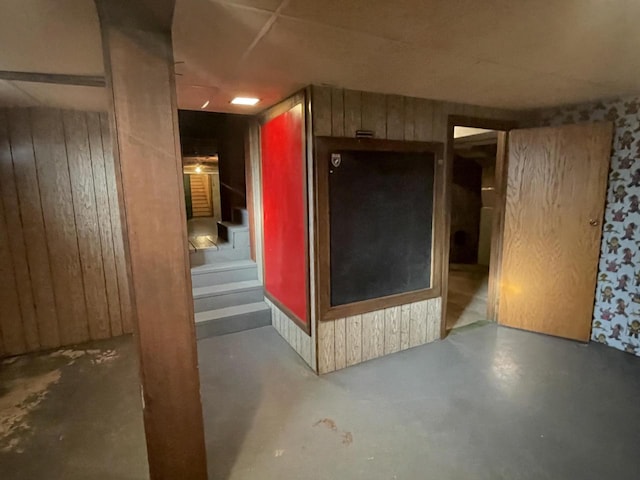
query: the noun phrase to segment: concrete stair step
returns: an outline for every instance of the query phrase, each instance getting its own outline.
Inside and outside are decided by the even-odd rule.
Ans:
[[[217,223],[218,231],[218,236],[232,244],[234,248],[243,247],[248,247],[250,242],[249,226],[247,225],[238,224],[226,221],[220,221]]]
[[[223,284],[193,288],[194,307],[196,312],[201,312],[263,301],[264,299],[264,292],[263,287],[258,280],[248,280],[244,281],[234,282]]]
[[[249,216],[247,208],[237,207],[232,208],[232,223],[237,224],[248,226],[249,222]]]
[[[194,251],[190,251],[190,263],[192,267],[202,266],[206,264],[212,264],[222,262],[226,262],[250,259],[250,247],[235,248],[227,242],[221,241],[219,238],[216,243],[216,247],[200,249]]]
[[[195,314],[196,328],[196,334],[198,339],[238,332],[241,331],[266,326],[271,324],[271,311],[267,304],[262,301],[252,303],[222,308],[200,312]]]
[[[213,264],[206,264],[192,268],[191,272],[192,276],[192,285],[194,288],[220,284],[251,280],[257,280],[257,264],[251,260],[236,260],[238,261],[220,262]]]

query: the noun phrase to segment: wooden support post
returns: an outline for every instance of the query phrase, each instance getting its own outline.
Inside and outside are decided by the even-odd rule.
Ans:
[[[182,169],[177,121],[172,46],[170,30],[174,1],[156,2],[141,0],[96,0],[101,23],[107,85],[111,106],[110,113],[120,201],[132,290],[144,404],[144,419],[151,479],[206,479],[206,457],[200,396],[192,293],[188,255]]]

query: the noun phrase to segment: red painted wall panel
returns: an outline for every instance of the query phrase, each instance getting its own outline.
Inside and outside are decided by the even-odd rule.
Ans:
[[[303,141],[304,131],[304,112],[302,104],[298,104],[288,111],[272,119],[263,125],[261,129],[262,187],[264,243],[264,280],[266,292],[290,311],[303,323],[308,323],[308,302],[307,251],[305,153]]]

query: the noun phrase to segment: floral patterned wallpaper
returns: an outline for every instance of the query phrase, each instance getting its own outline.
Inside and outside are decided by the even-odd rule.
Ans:
[[[543,125],[556,125],[607,120],[614,122],[615,128],[601,252],[592,333],[592,340],[603,343],[615,348],[640,356],[640,234],[638,230],[640,216],[640,96],[610,101],[564,107],[543,111],[540,118]]]

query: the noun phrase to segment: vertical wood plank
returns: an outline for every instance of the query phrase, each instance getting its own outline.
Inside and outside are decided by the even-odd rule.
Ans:
[[[435,298],[427,301],[427,321],[426,342],[428,343],[439,339],[441,330],[441,298]]]
[[[401,310],[400,306],[385,308],[384,315],[385,326],[384,341],[384,355],[396,352],[400,350],[400,332]]]
[[[283,332],[285,340],[290,344],[291,344],[290,333],[289,324],[288,324],[286,315],[280,310],[278,310],[280,318],[281,325]]]
[[[407,350],[410,346],[410,328],[411,304],[401,305],[400,335],[400,350]]]
[[[345,110],[344,107],[344,93],[343,89],[333,88],[331,90],[331,114],[332,124],[331,128],[333,137],[343,137],[345,132],[344,115]]]
[[[409,141],[415,140],[415,111],[417,99],[412,97],[405,97],[404,100],[403,112],[404,134],[404,140]]]
[[[280,326],[280,331],[283,338],[289,343],[288,336],[288,329],[285,321],[284,320],[284,316],[283,314],[278,307],[275,307],[275,310],[278,317],[278,322]]]
[[[362,129],[373,131],[374,138],[385,139],[387,134],[386,129],[386,99],[384,94],[373,93],[369,92],[362,92]]]
[[[362,362],[362,324],[361,315],[346,317],[345,324],[346,322],[346,363],[348,367]]]
[[[384,354],[384,310],[370,312],[362,315],[362,360],[364,361],[379,357]]]
[[[19,202],[14,173],[9,137],[9,129],[7,113],[5,109],[0,109],[0,192],[4,206],[4,213],[16,287],[20,308],[20,318],[15,320],[21,320],[27,352],[39,349],[39,337],[30,277],[22,223],[20,216]]]
[[[278,309],[278,314],[281,331],[284,339],[289,343],[289,332],[288,325],[286,321],[286,318],[282,311]]]
[[[372,341],[372,349],[373,359],[384,355],[385,331],[385,314],[384,310],[379,310],[374,312],[373,313],[373,327],[372,332],[373,336]]]
[[[433,102],[425,99],[418,99],[416,104],[415,115],[415,140],[422,141],[433,141]]]
[[[409,338],[410,347],[421,345],[426,342],[426,301],[420,301],[411,304],[410,321],[410,340]]]
[[[334,322],[330,321],[320,321],[318,324],[318,366],[320,374],[331,372],[335,370],[335,337]]]
[[[116,171],[112,146],[112,139],[107,114],[100,114],[104,160],[110,211],[116,269],[120,302],[122,328],[124,333],[133,333],[133,310],[128,273],[128,268],[125,253],[121,214],[121,207],[115,180],[120,176]]]
[[[315,346],[314,337],[308,336],[307,335],[305,343],[306,354],[305,358],[310,368],[315,371],[318,369],[314,362],[314,356]]]
[[[290,343],[296,352],[300,351],[299,350],[298,338],[297,331],[299,330],[297,326],[290,320],[288,316],[286,316],[286,320],[288,325],[289,331],[289,337]]]
[[[396,140],[403,140],[405,135],[404,122],[404,105],[405,97],[397,95],[387,95],[386,98],[387,103],[386,108],[387,117],[386,121],[387,129],[387,139]]]
[[[336,370],[344,368],[347,366],[346,341],[346,318],[342,318],[334,321],[335,325],[334,327],[335,331],[335,366]]]
[[[39,343],[42,348],[52,348],[60,345],[58,318],[56,310],[48,248],[43,218],[39,183],[36,168],[33,145],[29,109],[9,109],[8,114],[10,129],[10,139],[15,180],[18,197],[31,285],[37,318],[37,327],[39,335]]]
[[[300,354],[305,362],[310,365],[311,363],[310,354],[309,356],[310,348],[309,350],[310,337],[306,333],[299,329],[300,339]]]
[[[444,109],[444,104],[441,102],[434,102],[432,114],[433,114],[432,122],[433,126],[433,141],[444,142],[446,147],[446,138],[447,132],[448,116]]]
[[[362,336],[361,344],[362,346],[362,362],[375,358],[374,353],[375,348],[373,345],[373,330],[374,316],[373,312],[369,312],[361,315],[362,330],[361,328]]]
[[[101,242],[91,160],[88,131],[85,114],[81,112],[69,110],[62,113],[73,204],[82,277],[86,302],[88,330],[91,339],[103,339],[111,336],[111,331],[101,247]]]
[[[286,331],[286,337],[288,342],[294,350],[296,350],[295,341],[295,333],[289,320],[287,315],[282,312],[282,316]]]
[[[265,302],[269,307],[271,311],[271,321],[272,325],[276,330],[280,335],[280,332],[278,322],[278,318],[276,310],[274,308],[273,304],[266,298],[265,297]]]
[[[79,343],[90,339],[86,318],[86,306],[80,261],[71,187],[61,112],[57,110],[47,109],[33,109],[32,114],[34,148],[40,188],[47,242],[49,250],[56,307],[60,321],[60,341],[64,344]]]
[[[304,359],[304,356],[303,351],[304,353],[303,334],[304,332],[296,325],[294,325],[296,329],[297,340],[296,341],[298,354]]]
[[[362,95],[360,91],[348,90],[344,90],[344,137],[355,137],[356,131],[362,129]]]
[[[2,341],[2,353],[12,355],[22,353],[26,351],[26,346],[20,310],[19,301],[9,245],[9,239],[4,214],[4,207],[0,211],[0,281],[2,281],[2,286],[0,289],[0,330]],[[0,196],[0,206],[2,206],[2,199]]]
[[[86,113],[93,180],[97,209],[97,218],[106,294],[110,326],[112,335],[117,336],[123,334],[116,266],[114,251],[114,244],[110,212],[110,208],[105,168],[99,113]]]
[[[283,320],[283,316],[280,310],[274,305],[273,307],[274,317],[275,317],[278,331],[282,337],[286,339],[285,326],[285,324]]]
[[[314,135],[319,136],[331,136],[332,128],[332,112],[331,108],[332,98],[331,88],[313,85],[312,90],[312,101],[313,125]]]

